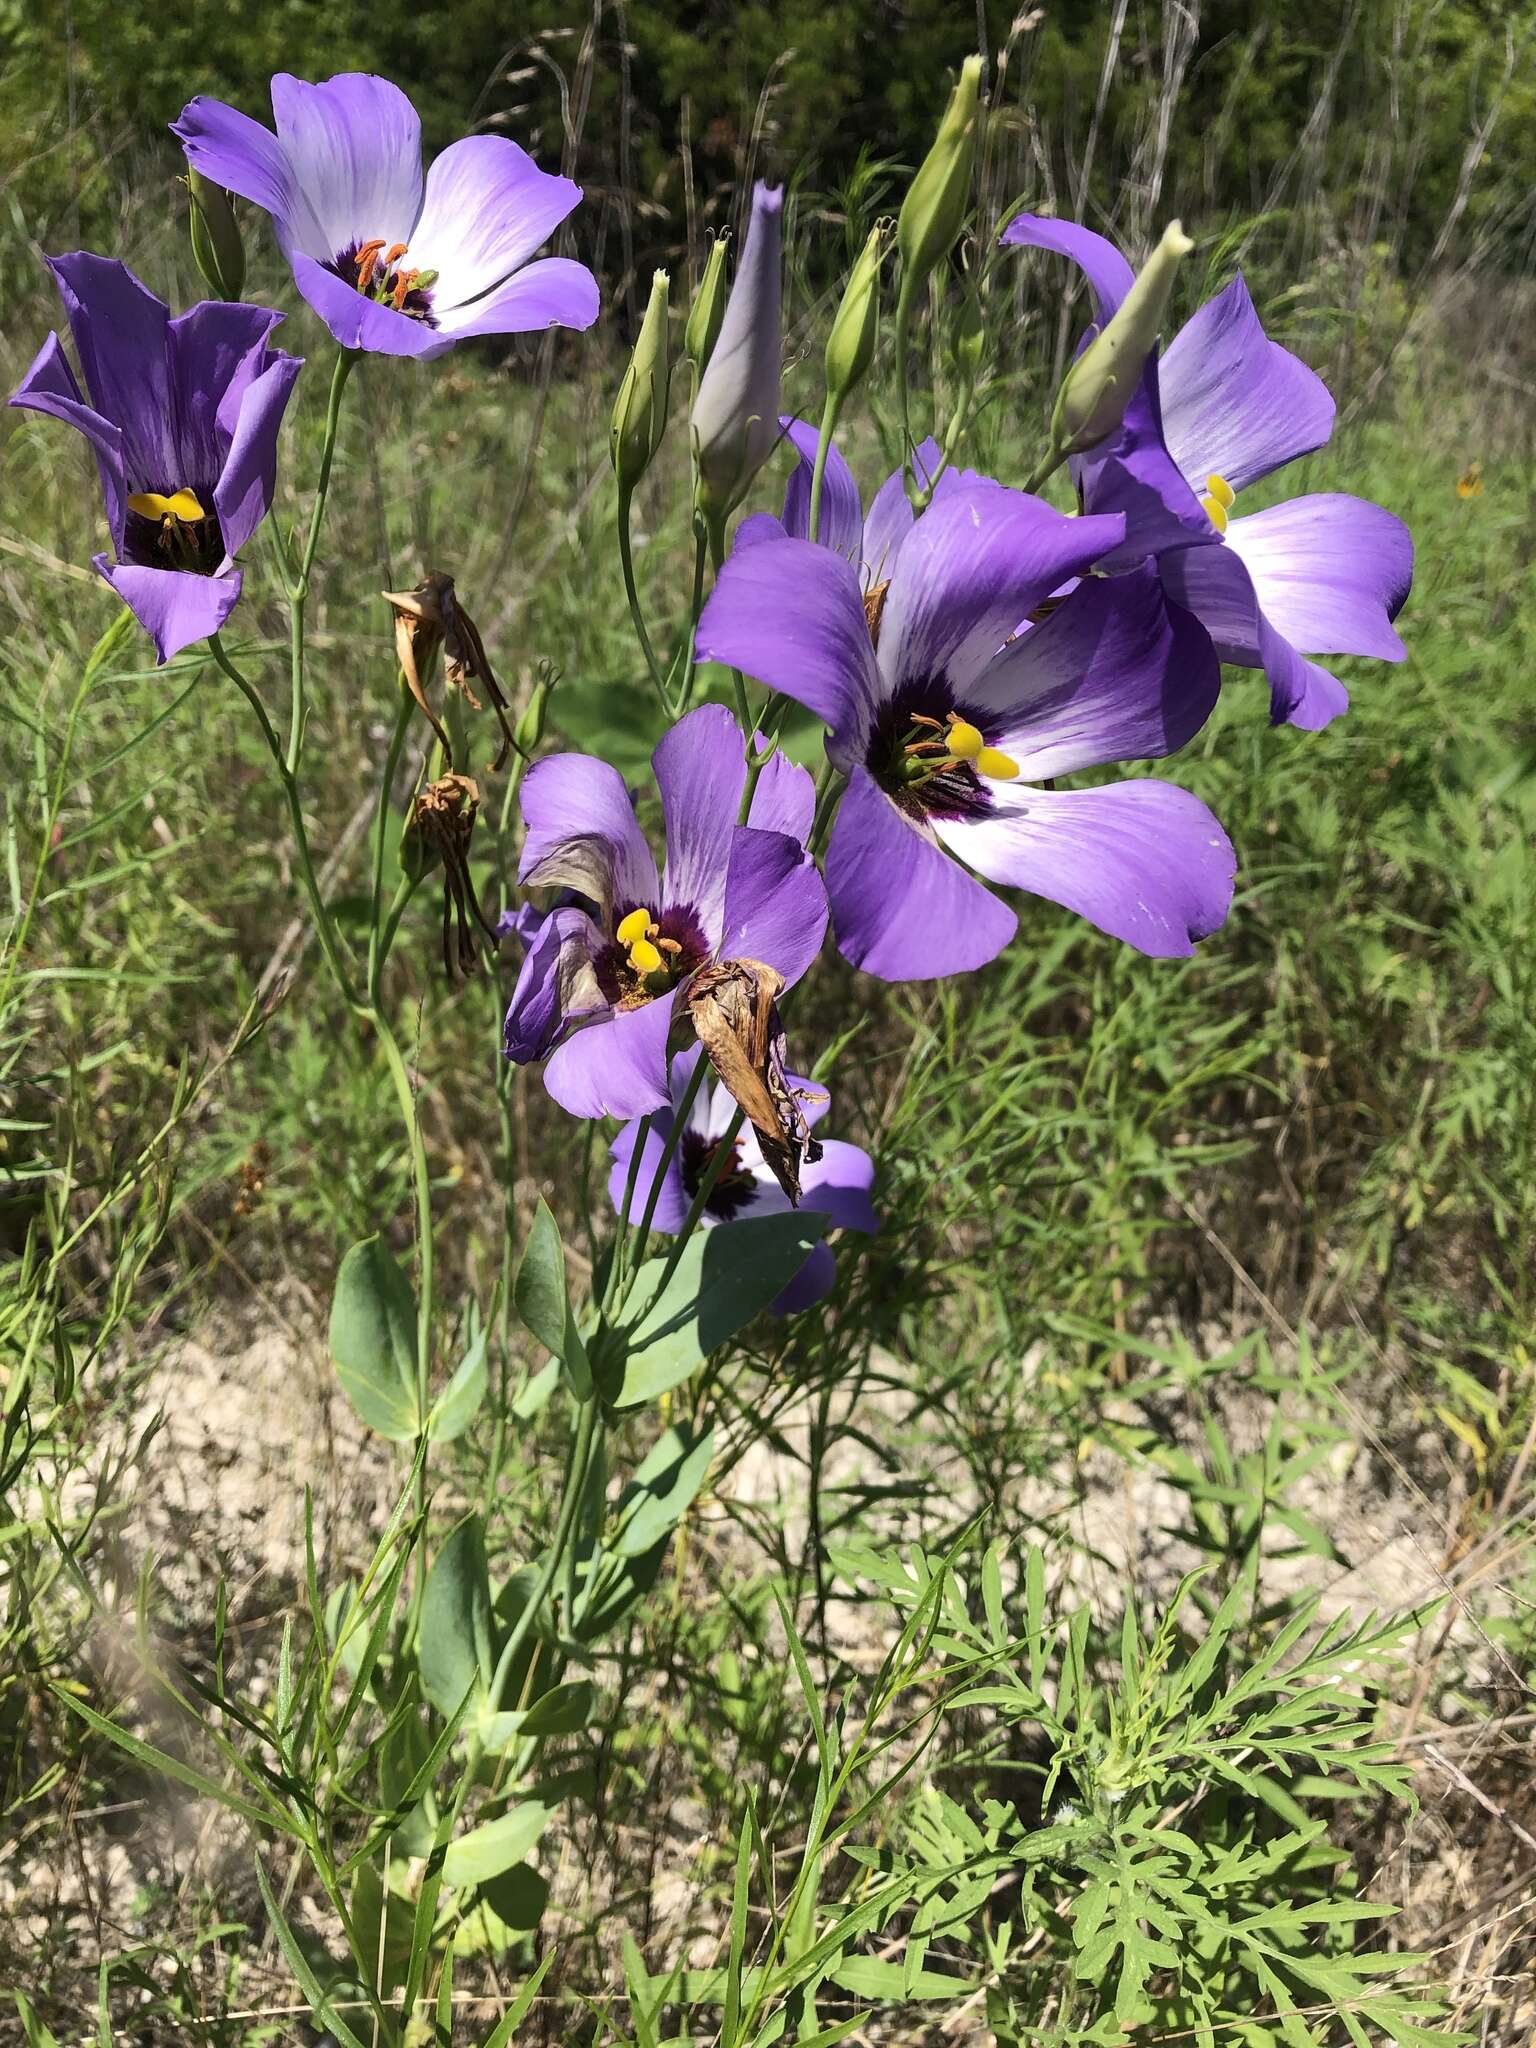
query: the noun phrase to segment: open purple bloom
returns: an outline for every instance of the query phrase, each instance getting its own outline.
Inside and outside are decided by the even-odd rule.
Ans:
[[[1241,275],[1195,314],[1160,356],[1150,357],[1119,432],[1071,465],[1085,511],[1126,515],[1125,540],[1110,567],[1155,555],[1168,593],[1203,619],[1223,660],[1267,672],[1273,721],[1317,730],[1348,706],[1347,692],[1337,678],[1308,656],[1321,653],[1400,659],[1405,651],[1392,623],[1411,588],[1414,548],[1406,526],[1383,508],[1344,493],[1308,494],[1252,514],[1234,515],[1233,500],[1249,485],[1328,442],[1335,404],[1316,373],[1266,336]],[[1096,325],[1110,318],[1133,280],[1130,265],[1105,238],[1069,222],[1024,215],[1009,224],[1004,241],[1052,249],[1076,262],[1096,296]]]
[[[853,564],[866,592],[890,579],[901,543],[916,523],[901,468],[892,473],[876,491],[866,517],[859,488],[845,457],[834,443],[830,444],[824,473],[817,541]],[[758,513],[741,522],[734,538],[737,548],[786,537],[809,539],[811,490],[819,436],[818,427],[793,416],[780,416],[778,427],[799,458],[787,481],[781,517]],[[937,471],[942,457],[937,442],[928,437],[914,449],[914,469],[924,483]],[[961,480],[955,471],[943,473],[936,494],[946,494]]]
[[[468,337],[562,325],[585,329],[598,316],[598,288],[590,270],[568,258],[529,260],[579,202],[582,190],[568,179],[544,173],[511,139],[480,134],[457,141],[436,158],[423,181],[419,118],[407,97],[388,80],[352,72],[313,84],[279,73],[270,84],[276,134],[221,101],[200,97],[190,101],[172,127],[193,167],[216,184],[265,209],[302,294],[345,348],[430,358]]]
[[[154,641],[160,662],[223,626],[239,597],[243,579],[234,559],[267,513],[275,487],[278,432],[302,361],[268,346],[282,314],[250,305],[205,302],[173,320],[167,307],[117,261],[81,252],[50,260],[79,359],[85,396],[56,333],[50,335],[9,403],[60,419],[85,436],[96,457],[116,560],[97,554],[93,564],[134,613]]]
[[[671,1060],[669,1105],[653,1118],[635,1175],[630,1222],[640,1223],[659,1178],[652,1228],[669,1235],[679,1231],[736,1113],[736,1104],[724,1086],[700,1085],[664,1175],[660,1169],[677,1113],[703,1051],[690,1049]],[[822,1140],[819,1158],[803,1166],[800,1210],[828,1215],[833,1227],[874,1234],[880,1227],[870,1197],[875,1167],[865,1151],[846,1141]],[[789,1211],[791,1204],[764,1160],[751,1124],[744,1124],[700,1217],[700,1228]],[[790,1314],[823,1299],[835,1284],[835,1258],[830,1246],[820,1242],[771,1306],[775,1313]],[[642,1124],[638,1118],[620,1131],[611,1148],[610,1199],[621,1216]],[[792,1075],[789,1084],[803,1095],[806,1122],[814,1127],[830,1105],[824,1090]]]
[[[1161,757],[1187,742],[1206,720],[1219,692],[1219,665],[1206,632],[1144,569],[1106,580],[1086,573],[1123,539],[1120,516],[1065,517],[1036,498],[972,477],[939,494],[901,542],[887,580],[865,589],[852,563],[833,549],[790,538],[737,548],[725,565],[697,631],[699,657],[732,664],[815,711],[829,726],[828,754],[849,779],[825,857],[837,944],[851,963],[888,980],[922,979],[976,968],[995,956],[1015,933],[1015,914],[967,871],[1053,899],[1150,955],[1185,954],[1226,917],[1235,863],[1228,839],[1204,804],[1180,788],[1145,778],[1062,792],[1054,778],[1103,764]]]
[[[667,1105],[667,1037],[695,971],[710,962],[747,958],[774,968],[788,986],[804,973],[820,950],[828,916],[823,882],[805,849],[815,807],[810,775],[776,755],[757,784],[747,826],[736,825],[746,774],[741,733],[727,709],[705,704],[686,716],[662,740],[652,755],[666,829],[666,868],[660,876],[622,779],[612,766],[589,755],[560,754],[538,762],[526,776],[520,796],[527,830],[518,877],[528,887],[572,890],[582,901],[555,908],[526,939],[528,948],[506,1018],[505,1051],[518,1064],[546,1057],[545,1084],[550,1095],[575,1116],[640,1116]]]

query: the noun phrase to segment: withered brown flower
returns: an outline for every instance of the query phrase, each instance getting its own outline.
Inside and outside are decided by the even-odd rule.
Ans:
[[[429,703],[425,686],[434,656],[441,647],[446,685],[460,689],[474,710],[483,708],[471,685],[478,680],[490,698],[502,733],[502,746],[491,768],[496,773],[504,767],[515,742],[508,715],[510,707],[491,666],[480,633],[458,597],[453,577],[436,570],[427,573],[412,591],[382,593],[394,610],[397,656],[409,690],[441,744],[450,771],[455,767],[449,735]]]
[[[695,974],[685,997],[690,1020],[715,1072],[755,1127],[763,1157],[792,1205],[799,1202],[801,1162],[814,1163],[821,1155],[821,1144],[811,1135],[802,1105],[803,1096],[790,1085],[785,1066],[785,1035],[776,1004],[785,982],[773,967],[749,958],[704,965]]]
[[[478,904],[469,865],[470,844],[479,808],[479,788],[472,778],[451,771],[423,789],[415,799],[406,825],[406,843],[414,833],[422,850],[440,857],[444,873],[443,956],[446,973],[471,974],[479,963],[473,928],[476,924],[494,941],[497,934]]]

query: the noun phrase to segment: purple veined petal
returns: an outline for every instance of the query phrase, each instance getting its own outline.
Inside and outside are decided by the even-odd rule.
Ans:
[[[221,473],[230,436],[245,390],[267,365],[269,336],[284,316],[271,310],[248,304],[206,301],[168,323],[167,336],[180,486],[210,488]]]
[[[803,846],[808,839],[814,822],[816,798],[814,780],[807,770],[790,761],[781,750],[776,750],[763,770],[754,791],[747,821],[754,829],[788,834]]]
[[[824,473],[817,541],[859,567],[864,515],[857,483],[840,449],[830,443]],[[781,522],[789,536],[810,539],[809,520],[815,459],[819,445],[819,429],[792,416],[780,416],[780,425],[799,458],[786,486]]]
[[[440,312],[483,296],[529,260],[582,199],[582,189],[571,180],[544,172],[516,142],[501,136],[473,135],[453,143],[434,160],[427,174],[419,221],[415,225],[408,260],[414,268],[439,270],[440,278],[434,289],[434,307]]]
[[[1031,610],[1070,578],[1080,575],[1123,539],[1124,523],[1119,517],[1067,516],[1032,496],[982,481],[934,501],[903,545],[882,616],[879,639],[879,666],[886,695],[905,682],[946,677],[958,695],[985,668]]]
[[[175,490],[190,480],[171,474],[179,465],[172,429],[174,414],[169,361],[168,308],[119,262],[82,251],[48,260],[69,320],[83,377],[93,408],[122,429],[124,469],[129,490]]]
[[[801,1208],[830,1216],[833,1226],[875,1235],[880,1225],[870,1197],[875,1175],[874,1163],[863,1149],[846,1141],[831,1139],[822,1141],[822,1157],[817,1161],[806,1165],[803,1172]]]
[[[889,981],[921,980],[977,969],[995,957],[1014,936],[1016,915],[897,809],[864,768],[855,766],[836,818],[826,858],[826,875],[838,948],[854,966]]]
[[[872,588],[892,578],[899,549],[916,520],[906,493],[904,471],[899,468],[883,482],[872,501],[864,526],[861,569],[865,588]],[[923,485],[938,472],[943,453],[935,439],[927,437],[913,451],[913,470]]]
[[[544,1078],[547,1094],[572,1115],[587,1118],[607,1115],[629,1120],[668,1107],[668,1066],[666,1050],[675,999],[664,996],[580,1028],[555,1049],[546,1063]]]
[[[1118,432],[1103,444],[1070,464],[1085,510],[1102,514],[1120,513],[1125,518],[1125,537],[1121,546],[1102,558],[1098,567],[1112,573],[1172,547],[1216,543],[1218,536],[1198,497],[1168,451],[1162,428],[1158,361],[1149,356]]]
[[[670,907],[691,909],[712,948],[719,943],[725,912],[727,866],[746,775],[743,737],[731,712],[721,705],[705,704],[690,712],[661,739],[652,756],[665,822],[666,864],[662,880],[662,900]]]
[[[1022,782],[1035,782],[1114,762],[1163,758],[1188,742],[1208,720],[1220,692],[1220,664],[1208,632],[1190,612],[1169,603],[1156,572],[1145,566],[1120,576],[1083,582],[1051,615],[1015,640],[965,694],[964,708],[988,713],[988,738],[1018,763]]]
[[[769,1312],[779,1316],[789,1316],[814,1305],[828,1296],[833,1290],[836,1280],[836,1261],[834,1252],[822,1241],[812,1248],[798,1271],[769,1305]]]
[[[775,515],[764,513],[754,513],[741,520],[734,530],[731,550],[759,545],[766,542],[781,541],[789,537],[781,520]]]
[[[1036,247],[1064,255],[1081,270],[1096,298],[1095,324],[1103,325],[1119,307],[1135,278],[1130,263],[1112,243],[1088,228],[1072,222],[1031,214],[1021,214],[1009,223],[1000,240],[1007,245]]]
[[[1174,550],[1158,558],[1158,571],[1173,601],[1193,612],[1207,629],[1221,659],[1238,666],[1264,670],[1271,692],[1270,722],[1291,724],[1305,730],[1319,730],[1347,708],[1348,695],[1342,684],[1318,664],[1306,660],[1268,621],[1258,602],[1253,582],[1240,555],[1225,545]]]
[[[239,598],[242,585],[241,572],[235,568],[214,576],[114,563],[104,554],[93,557],[93,566],[132,611],[155,645],[158,663],[164,664],[189,645],[222,629]]]
[[[605,917],[617,908],[621,916],[628,907],[656,908],[662,897],[653,855],[643,836],[623,780],[611,765],[592,756],[569,753],[545,757],[527,772],[520,792],[526,835],[519,863],[519,881],[532,886],[572,888],[600,908]]]
[[[512,937],[526,951],[531,948],[552,912],[528,902],[515,906],[504,907],[497,920],[497,937]]]
[[[602,935],[584,910],[568,905],[552,911],[534,923],[514,926],[526,949],[504,1024],[503,1049],[507,1059],[525,1065],[547,1056],[569,1021],[606,1007],[592,969],[592,958],[602,944]]]
[[[1321,379],[1296,357],[1266,336],[1241,275],[1192,317],[1165,351],[1160,368],[1163,423],[1168,449],[1185,476],[1198,491],[1209,474],[1220,474],[1236,492],[1286,463],[1325,444],[1332,430],[1336,406]]]
[[[429,323],[365,296],[329,269],[304,254],[293,253],[290,260],[299,291],[343,348],[426,360],[447,352],[454,340]]]
[[[536,331],[557,325],[581,331],[594,324],[601,306],[597,280],[585,266],[567,257],[546,257],[530,263],[488,293],[466,305],[453,307],[437,315],[437,333],[451,343],[477,335]]]
[[[946,844],[995,881],[1030,891],[1074,911],[1103,931],[1154,957],[1181,957],[1224,922],[1232,898],[1235,858],[1229,839],[1206,806],[1187,791],[1159,780],[1137,779],[1085,790],[1053,791],[993,784],[996,809],[986,818],[938,821],[936,827]]]
[[[662,1173],[662,1164],[673,1121],[668,1111],[658,1111],[647,1132],[635,1176],[631,1220],[637,1226],[645,1216],[652,1189],[660,1181],[650,1227],[669,1236],[683,1229],[692,1202],[684,1182],[680,1152],[675,1148]],[[608,1184],[609,1197],[616,1214],[623,1216],[625,1197],[642,1126],[640,1121],[627,1123],[611,1145],[612,1164]]]
[[[736,1106],[722,1086],[712,1089],[706,1076],[696,1091],[683,1128],[707,1136],[717,1130],[723,1133]],[[694,1071],[707,1059],[702,1046],[695,1044],[672,1056],[669,1067],[669,1096],[674,1115],[680,1107]],[[716,1096],[723,1105],[717,1126],[712,1120],[716,1110]]]
[[[1395,516],[1371,502],[1343,494],[1308,494],[1230,521],[1226,543],[1246,566],[1269,624],[1301,651],[1352,654],[1398,661],[1406,651],[1391,622],[1406,600],[1413,577],[1413,544],[1408,529]]]
[[[200,96],[189,101],[171,127],[192,167],[221,188],[247,199],[268,213],[285,256],[299,251],[321,260],[331,260],[339,251],[326,245],[309,200],[295,185],[286,154],[274,133],[251,117],[216,99]]]
[[[809,708],[831,728],[833,757],[851,758],[862,752],[880,685],[859,583],[853,568],[830,550],[788,538],[781,543],[737,549],[726,561],[701,617],[696,638],[697,658],[731,665]]]
[[[270,508],[276,485],[277,445],[285,410],[303,364],[301,359],[276,352],[266,369],[243,389],[222,471],[214,485],[213,496],[228,559],[234,557],[247,542]]]
[[[35,411],[70,425],[88,441],[96,457],[114,549],[121,551],[126,513],[127,487],[124,476],[121,428],[85,403],[57,334],[50,334],[8,404],[19,408]]]
[[[279,72],[271,81],[271,98],[277,136],[294,185],[307,199],[322,245],[312,253],[322,261],[333,260],[373,238],[409,246],[422,208],[420,119],[405,94],[387,80],[365,73],[343,73],[316,84]]]
[[[798,838],[780,833],[738,827],[733,832],[725,887],[724,929],[718,950],[722,959],[757,959],[776,969],[790,987],[803,976],[820,951],[827,925],[827,897],[819,872]]]

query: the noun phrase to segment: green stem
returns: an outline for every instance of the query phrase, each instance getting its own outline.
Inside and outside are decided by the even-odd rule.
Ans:
[[[598,1421],[598,1404],[594,1396],[579,1404],[576,1427],[568,1457],[556,1529],[527,1602],[503,1645],[488,1692],[488,1712],[498,1712],[501,1698],[517,1654],[526,1639],[560,1569],[567,1546],[576,1527]]]
[[[368,975],[369,1000],[376,1004],[384,961],[381,951],[381,923],[386,834],[390,817],[391,794],[413,707],[413,700],[402,678],[397,678],[399,703],[381,781],[376,821],[370,912],[370,933]]]
[[[703,587],[708,545],[707,533],[702,520],[695,519],[696,540],[693,585],[686,642],[674,663],[674,668],[681,664],[683,671],[680,686],[676,695],[677,716],[681,716],[689,707],[697,664],[695,654],[696,631],[703,604]]]
[[[630,519],[633,492],[621,487],[618,498],[617,527],[621,568],[631,621],[664,714],[669,718],[673,715],[665,681],[655,655],[645,623],[635,580]]]
[[[289,588],[290,614],[290,718],[285,763],[289,776],[296,775],[302,748],[307,712],[304,671],[305,608],[327,502],[339,425],[342,397],[356,354],[343,348],[338,354],[333,372],[322,439],[320,464],[308,535],[297,579]]]
[[[661,1190],[687,1125],[693,1104],[709,1067],[708,1059],[701,1052],[687,1083],[682,1098],[673,1111],[671,1126],[647,1198],[633,1255],[631,1275],[620,1303],[621,1309],[633,1284],[633,1278],[643,1263]],[[634,1190],[632,1181],[626,1192],[625,1213],[629,1213]],[[639,1157],[640,1148],[636,1147],[635,1159]]]
[[[914,446],[911,428],[908,354],[909,350],[911,310],[911,275],[904,271],[899,289],[894,324],[899,414],[903,447],[902,456],[904,487],[914,510],[920,509],[917,502],[920,490],[913,463]]]
[[[813,544],[819,540],[821,504],[826,464],[840,408],[840,399],[830,391],[825,402],[813,470],[808,519],[808,538]]]

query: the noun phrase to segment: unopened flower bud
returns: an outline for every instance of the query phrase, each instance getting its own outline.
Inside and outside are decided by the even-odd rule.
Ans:
[[[668,328],[669,273],[660,269],[654,273],[649,303],[613,412],[610,433],[610,457],[622,492],[633,488],[649,468],[660,444],[666,424],[670,371]]]
[[[961,380],[968,385],[974,385],[981,366],[984,343],[984,321],[981,300],[974,282],[968,279],[963,300],[955,325],[952,346],[955,368]]]
[[[965,60],[930,151],[912,181],[898,218],[897,241],[903,267],[901,297],[910,305],[936,265],[944,260],[961,226],[970,200],[979,118],[979,92],[983,59],[973,56]]]
[[[515,744],[519,753],[526,759],[535,753],[543,737],[549,704],[558,676],[556,671],[546,665],[535,684],[527,704],[518,720],[515,731]]]
[[[703,278],[689,313],[684,332],[684,352],[694,365],[697,376],[702,376],[712,354],[719,335],[725,309],[724,263],[728,237],[722,234],[712,240]]]
[[[840,405],[865,377],[873,359],[878,325],[880,276],[889,229],[883,221],[873,228],[855,262],[828,337],[825,354],[826,386],[829,399]]]
[[[1121,425],[1130,397],[1157,342],[1178,263],[1195,246],[1177,221],[1170,224],[1113,316],[1087,346],[1069,370],[1058,394],[1052,418],[1052,451],[1057,457],[1078,454],[1099,445]]]
[[[190,194],[190,235],[195,265],[215,300],[239,301],[243,288],[246,266],[242,240],[229,194],[194,169],[189,169],[187,178]]]
[[[698,502],[707,520],[723,520],[740,501],[779,438],[781,331],[781,241],[782,187],[754,186],[751,218],[719,334],[699,386],[692,414],[692,438],[698,473]]]

